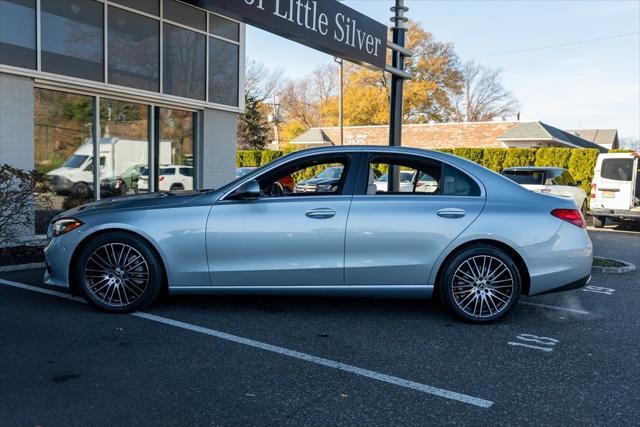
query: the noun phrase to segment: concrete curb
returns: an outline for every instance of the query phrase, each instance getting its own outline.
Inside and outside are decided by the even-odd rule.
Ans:
[[[7,272],[20,271],[32,269],[41,268],[45,266],[45,262],[41,262],[37,263],[31,263],[15,265],[4,266],[0,267],[0,273]]]
[[[592,266],[592,271],[595,272],[600,273],[617,274],[621,274],[631,272],[636,270],[636,266],[633,264],[626,261],[615,259],[610,258],[598,257],[599,258],[606,260],[614,261],[625,265],[621,267],[612,267]]]

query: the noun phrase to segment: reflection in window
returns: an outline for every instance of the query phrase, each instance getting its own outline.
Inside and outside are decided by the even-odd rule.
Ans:
[[[147,170],[149,157],[148,150],[148,106],[129,102],[109,99],[101,99],[100,112],[102,136],[100,143],[100,182],[101,198],[135,193],[141,191],[148,191],[148,176],[144,179],[142,172]]]
[[[103,4],[90,0],[76,1],[43,1],[41,5],[42,11],[41,23],[42,27],[42,67],[43,71],[98,81],[104,81],[103,50]]]
[[[210,102],[234,106],[238,106],[238,94],[239,54],[239,46],[231,43],[214,38],[210,38],[210,60],[209,79],[210,77],[209,98]]]
[[[42,89],[35,89],[35,168],[46,176],[54,195],[54,210],[46,212],[37,211],[37,231],[40,235],[45,232],[47,223],[56,214],[92,200],[93,182],[92,106],[92,97],[83,96]]]
[[[160,108],[159,118],[160,122],[159,145],[156,149],[157,162],[159,166],[157,189],[163,191],[194,190],[194,184],[194,113],[180,110]]]
[[[215,35],[221,37],[238,42],[239,40],[239,24],[235,22],[214,14],[210,14],[210,32]]]
[[[328,158],[323,160],[284,166],[260,178],[260,186],[264,197],[289,197],[329,195],[343,194],[345,172],[347,165],[347,159],[339,158]]]
[[[163,0],[163,14],[164,18],[202,31],[206,31],[206,13],[205,11],[175,0]]]
[[[173,95],[201,100],[205,100],[206,56],[206,36],[183,28],[168,24],[163,24],[163,81],[164,93]]]
[[[124,6],[144,12],[157,16],[159,16],[160,6],[159,0],[112,0],[112,2],[120,4]]]
[[[36,0],[0,0],[0,63],[13,66],[34,69],[36,68]]]
[[[108,77],[109,83],[152,91],[159,91],[159,21],[113,7],[109,7],[108,49],[109,61],[109,72]]]

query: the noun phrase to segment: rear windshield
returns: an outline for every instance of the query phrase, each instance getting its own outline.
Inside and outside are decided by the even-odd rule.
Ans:
[[[633,174],[633,159],[604,159],[602,163],[601,172],[601,177],[607,179],[622,181],[631,181]]]
[[[521,185],[543,185],[544,183],[545,176],[544,172],[540,171],[503,171],[502,175],[517,183]]]

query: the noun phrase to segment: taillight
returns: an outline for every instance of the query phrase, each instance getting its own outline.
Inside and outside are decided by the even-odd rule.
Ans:
[[[597,185],[594,183],[592,183],[591,186],[590,198],[594,199],[595,197],[596,199],[596,193]]]
[[[578,227],[582,228],[586,228],[586,222],[582,214],[579,210],[575,209],[555,209],[550,213],[554,216],[562,220],[570,223]]]

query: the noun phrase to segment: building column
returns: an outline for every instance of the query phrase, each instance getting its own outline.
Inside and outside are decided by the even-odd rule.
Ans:
[[[0,73],[0,164],[7,164],[21,169],[32,170],[34,166],[34,85],[32,79]]]
[[[228,112],[210,109],[205,109],[201,115],[200,133],[201,137],[198,164],[200,172],[202,188],[218,188],[232,181],[235,176],[236,155],[237,147],[237,113]]]

